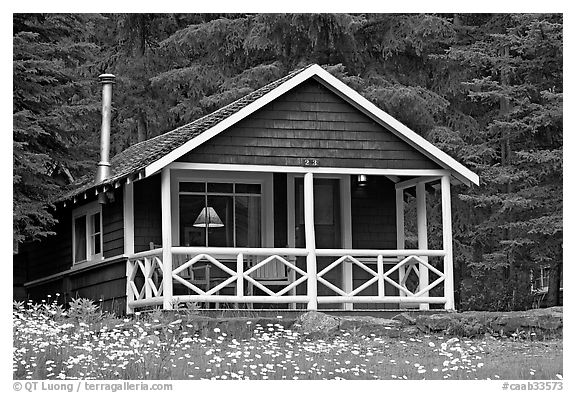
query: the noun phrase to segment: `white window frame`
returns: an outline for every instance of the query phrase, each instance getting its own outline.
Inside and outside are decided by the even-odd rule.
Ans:
[[[96,201],[95,201],[74,209],[72,215],[72,251],[73,265],[94,261],[103,260],[103,224],[102,205]],[[86,216],[85,224],[86,226],[85,230],[86,236],[85,240],[86,242],[86,259],[78,261],[76,259],[76,219]],[[100,216],[100,253],[94,253],[90,239],[95,233],[92,233],[91,228],[91,220],[88,218],[98,213]]]
[[[261,188],[260,198],[261,206],[261,247],[274,247],[274,241],[273,181],[271,173],[224,172],[200,171],[172,170],[173,180],[171,184],[172,208],[172,232],[173,246],[178,246],[180,243],[180,220],[179,191],[181,182],[233,183],[260,184]]]

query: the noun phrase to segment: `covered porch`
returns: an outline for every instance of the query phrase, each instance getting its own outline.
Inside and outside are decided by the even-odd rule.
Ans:
[[[124,188],[125,252],[128,256],[126,275],[127,313],[154,306],[169,310],[190,302],[201,308],[246,308],[329,309],[352,310],[356,307],[428,310],[434,308],[454,309],[452,233],[450,191],[451,172],[443,169],[396,169],[320,167],[305,161],[301,167],[209,164],[174,162],[159,170],[160,228],[158,232],[162,238],[138,236],[138,211],[143,210],[134,200],[142,197],[132,181]],[[442,248],[429,250],[426,193],[432,184],[440,191]],[[405,217],[407,191],[415,197],[416,211],[417,247],[407,247]],[[381,206],[368,209],[361,221],[356,216],[368,199],[361,198],[366,186],[363,182],[374,182],[370,202]],[[150,246],[145,250],[135,248],[136,238],[142,245],[148,239]],[[358,241],[362,230],[367,241]],[[364,244],[373,245],[368,248],[358,247]]]

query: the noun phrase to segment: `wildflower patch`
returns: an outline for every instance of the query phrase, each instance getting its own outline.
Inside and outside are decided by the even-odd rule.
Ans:
[[[37,305],[15,304],[13,315],[14,336],[13,357],[13,375],[15,379],[55,380],[81,379],[86,380],[213,379],[246,380],[344,379],[562,379],[562,340],[541,341],[528,338],[485,337],[470,339],[439,334],[422,334],[399,338],[356,330],[350,331],[339,330],[326,337],[315,337],[297,330],[298,326],[287,318],[253,319],[236,319],[231,330],[221,320],[201,318],[200,325],[194,317],[155,313],[122,319],[96,311],[84,305],[89,312],[82,316],[62,310],[56,303]]]

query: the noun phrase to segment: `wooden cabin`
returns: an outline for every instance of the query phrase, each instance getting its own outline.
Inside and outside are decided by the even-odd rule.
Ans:
[[[103,155],[98,176],[58,199],[56,234],[42,242],[22,245],[14,263],[25,268],[25,292],[30,299],[43,299],[57,293],[63,298],[89,297],[101,304],[103,308],[121,313],[153,307],[172,309],[188,302],[204,308],[363,309],[437,308],[454,309],[451,207],[451,184],[478,185],[479,177],[317,65],[311,65],[283,77],[206,116],[157,137],[132,146],[108,161],[106,149],[109,138],[112,75],[103,76]],[[441,194],[441,248],[428,249],[426,196],[429,189]],[[417,209],[417,247],[405,246],[405,200],[408,192],[415,197]]]

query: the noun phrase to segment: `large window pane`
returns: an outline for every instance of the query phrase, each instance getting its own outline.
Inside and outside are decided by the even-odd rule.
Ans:
[[[204,193],[206,190],[206,186],[204,182],[180,182],[179,189],[182,192],[200,192]]]
[[[180,218],[180,246],[238,247],[261,247],[261,186],[257,184],[240,184],[208,182],[206,186],[206,193],[202,195],[180,195]],[[180,192],[199,192],[201,183],[189,183],[185,186],[180,182]],[[234,195],[234,192],[244,196]]]
[[[100,232],[100,213],[97,213],[91,216],[92,220],[91,230],[92,228],[92,234],[95,234]]]
[[[102,253],[101,252],[101,235],[98,233],[93,236],[93,248],[92,248],[94,255]]]
[[[180,223],[180,246],[206,246],[206,240],[205,227],[198,226],[194,226],[195,222],[205,206],[205,195],[180,195],[180,215],[179,219]]]
[[[75,219],[74,223],[75,239],[75,250],[74,261],[76,262],[83,261],[87,259],[86,254],[86,216],[82,216]]]
[[[233,191],[233,184],[229,183],[208,183],[208,193],[232,193]]]
[[[261,247],[261,216],[260,207],[261,205],[259,196],[236,196],[236,247]]]
[[[92,255],[101,254],[101,239],[100,226],[101,228],[100,221],[100,213],[97,213],[90,216],[90,231],[91,249]]]
[[[218,217],[212,218],[211,226],[208,229],[208,246],[213,247],[234,247],[234,233],[233,229],[234,223],[233,200],[233,196],[216,196],[208,195],[208,209],[212,208]]]
[[[235,187],[236,187],[235,191],[236,193],[245,194],[260,194],[261,192],[261,188],[260,184],[236,184]]]

